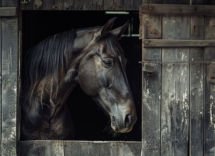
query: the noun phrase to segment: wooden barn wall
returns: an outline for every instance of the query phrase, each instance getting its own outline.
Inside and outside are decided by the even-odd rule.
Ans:
[[[141,142],[128,142],[118,141],[120,142],[112,141],[47,141],[41,141],[37,140],[39,141],[25,141],[21,142],[20,156],[34,156],[38,155],[45,156],[126,156],[140,156],[141,154]]]
[[[155,71],[153,77],[149,77],[143,70],[143,76],[142,83],[143,87],[142,94],[143,99],[142,104],[142,151],[144,156],[152,155],[155,156],[171,156],[175,155],[192,156],[215,156],[215,99],[215,84],[209,82],[210,70],[215,71],[215,65],[203,63],[205,61],[215,61],[215,47],[199,48],[147,48],[143,46],[142,57],[142,61],[163,62],[163,64],[155,63]],[[140,21],[142,26],[140,37],[148,39],[167,39],[198,40],[215,40],[215,19],[214,15],[171,15],[149,14],[142,14]],[[154,1],[143,0],[143,4],[151,3],[164,4],[210,5],[215,4],[215,1],[203,0],[194,0],[190,1],[182,0],[155,0]],[[190,61],[202,61],[202,63],[176,63],[179,62],[188,62]]]

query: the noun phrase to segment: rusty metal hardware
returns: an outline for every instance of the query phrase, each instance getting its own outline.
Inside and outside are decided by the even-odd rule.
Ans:
[[[147,72],[147,76],[153,76],[154,70],[155,70],[154,65],[153,63],[144,63],[143,67],[143,71],[146,72]]]

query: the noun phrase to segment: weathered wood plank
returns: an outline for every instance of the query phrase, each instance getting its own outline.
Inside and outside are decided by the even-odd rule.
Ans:
[[[6,17],[11,16],[17,16],[18,15],[17,11],[18,12],[16,7],[1,7],[0,10],[0,16],[8,16]]]
[[[37,155],[46,156],[52,156],[52,141],[48,140],[45,141],[41,140],[34,140],[36,141],[32,141],[22,142],[20,148],[20,156],[33,156]]]
[[[104,0],[104,10],[113,10],[114,6],[113,0],[109,1],[111,0]]]
[[[2,121],[2,90],[1,88],[0,91],[0,121]],[[2,73],[2,54],[0,57],[0,73]],[[1,147],[0,145],[0,150],[1,152],[2,150],[2,135],[0,135],[0,143]],[[0,17],[0,30],[2,30],[2,21],[2,17]],[[2,53],[2,38],[0,38],[0,47]],[[1,129],[2,125],[2,122],[0,122],[0,134],[2,134],[2,127]],[[2,79],[0,79],[0,87],[2,88]],[[2,31],[0,32],[0,36],[2,36]],[[0,151],[0,155],[2,154]]]
[[[114,10],[123,10],[124,2],[124,0],[114,0]]]
[[[161,92],[161,65],[156,64],[158,65],[155,65],[155,71],[152,77],[147,76],[147,73],[142,71],[143,73],[142,82],[143,86],[142,93],[142,145],[142,151],[144,156],[150,155],[151,156],[156,156],[160,155],[160,108],[161,100],[160,102]],[[161,38],[161,17],[160,15],[156,15],[142,14],[142,30],[144,26],[148,28],[150,27],[152,29],[146,29],[142,35],[143,42],[145,39],[143,38]],[[147,61],[157,61],[161,62],[161,48],[144,48],[144,44],[143,46],[142,55],[142,60]],[[155,33],[152,32],[157,32]]]
[[[12,18],[2,18],[2,121],[2,149],[1,151],[2,155],[15,155],[17,152],[17,97],[17,81],[18,74],[17,76],[18,58],[18,20],[17,16]]]
[[[24,156],[45,155],[55,155],[76,156],[92,156],[90,155],[101,156],[140,156],[141,152],[141,142],[128,142],[122,141],[118,142],[114,141],[83,141],[51,141],[33,140],[31,141],[23,141],[20,143],[21,151],[20,156]]]
[[[17,0],[2,0],[2,7],[18,7],[19,1]]]
[[[203,63],[199,64],[192,64],[191,62],[190,67],[190,116],[190,155],[193,156],[203,156],[203,100],[204,102],[203,95]],[[190,48],[190,61],[201,61],[205,60],[203,58],[204,52],[202,48]]]
[[[103,2],[105,1],[101,0],[93,0],[93,5],[92,3],[93,9],[94,10],[103,10],[104,6],[104,3]]]
[[[64,0],[64,10],[74,10],[74,0]]]
[[[56,9],[55,6],[55,0],[42,0],[42,9],[45,10],[55,10]]]
[[[133,0],[124,0],[124,10],[133,10]]]
[[[188,145],[189,123],[189,63],[178,64],[170,63],[162,65],[162,93],[161,116],[161,156],[166,156],[181,155],[185,156],[188,155]],[[190,20],[189,16],[163,16],[162,29],[162,39],[190,39]],[[162,62],[176,62],[189,61],[189,48],[162,48]]]
[[[75,2],[75,8],[74,6],[75,10],[92,10],[92,0],[83,1],[79,0],[74,0]]]
[[[142,14],[142,32],[143,34],[144,32],[146,33],[141,35],[146,37],[146,39],[160,39],[161,37],[161,15],[156,15],[146,14]],[[143,40],[143,43],[146,43],[144,42],[148,40],[144,40]],[[145,29],[147,30],[144,30]],[[145,47],[145,44],[144,45]]]
[[[215,84],[209,82],[209,75],[210,67],[215,65],[210,64],[206,64],[205,67],[205,75],[204,79],[205,83],[205,104],[204,115],[205,113],[204,120],[204,155],[207,156],[214,156],[215,154],[215,143],[214,145],[215,137],[215,130],[214,117],[214,113],[213,111],[215,107],[215,99],[214,101],[215,95]],[[204,28],[205,35],[205,39],[209,39],[214,40],[215,38],[215,31],[214,27],[215,23],[215,19],[214,16],[205,16],[205,30]],[[214,54],[215,48],[213,47],[206,47],[204,53],[204,60],[207,61],[213,61],[215,57],[215,52]]]
[[[51,156],[64,156],[64,141],[51,141],[52,147]]]
[[[23,10],[29,10],[33,9],[33,0],[21,0],[20,3],[20,9]]]
[[[35,10],[39,10],[43,9],[43,1],[41,0],[32,0],[33,2],[33,9]]]
[[[142,93],[143,100],[142,101],[142,145],[143,149],[142,151],[144,155],[145,156],[149,155],[152,156],[158,156],[160,152],[160,110],[161,100],[160,102],[161,96],[161,65],[156,63],[155,67],[155,71],[152,77],[147,76],[147,72],[143,72],[143,78],[142,82],[143,86]],[[161,61],[161,48],[144,48],[142,52],[142,60],[147,61]]]
[[[213,5],[183,5],[165,4],[142,4],[142,13],[159,14],[215,14],[215,6]]]
[[[190,144],[190,155],[193,156],[203,156],[203,128],[204,130],[203,123],[203,103],[204,99],[203,94],[203,83],[204,85],[203,78],[203,74],[204,76],[203,69],[204,65],[203,63],[199,64],[190,64],[190,136],[189,134],[190,140],[189,138]],[[200,39],[204,39],[204,28],[204,18],[201,14],[200,16],[191,16],[191,39],[196,39],[194,40]],[[190,48],[190,62],[193,61],[204,61],[204,49],[202,48]]]
[[[156,47],[214,47],[215,45],[215,41],[213,40],[179,40],[163,39],[145,39],[143,42],[143,44],[145,48]]]

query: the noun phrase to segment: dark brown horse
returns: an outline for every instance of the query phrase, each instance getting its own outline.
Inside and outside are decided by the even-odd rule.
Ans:
[[[22,140],[27,140],[70,139],[74,139],[74,129],[70,113],[65,102],[68,97],[78,83],[79,83],[84,92],[93,98],[110,116],[112,129],[116,132],[125,133],[131,131],[136,120],[136,110],[132,94],[128,82],[125,71],[126,60],[118,41],[123,33],[127,28],[128,22],[124,25],[111,31],[115,18],[113,18],[107,22],[104,26],[77,30],[73,30],[55,35],[43,41],[28,51],[25,61],[25,74],[22,98],[22,115],[21,134]]]

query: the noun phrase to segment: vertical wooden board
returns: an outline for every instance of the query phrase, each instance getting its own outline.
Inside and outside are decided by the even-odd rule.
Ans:
[[[203,63],[199,64],[195,63],[191,63],[190,66],[190,136],[189,134],[190,140],[190,155],[193,156],[203,156],[203,103],[204,99],[203,94]],[[190,48],[190,61],[203,61],[204,52],[203,48]]]
[[[113,10],[113,6],[114,6],[113,0],[104,0],[104,10]]]
[[[21,0],[20,3],[20,9],[23,10],[29,10],[33,9],[33,0]]]
[[[55,0],[42,0],[42,6],[41,6],[43,10],[52,10],[56,9],[55,6]]]
[[[133,10],[139,10],[139,6],[142,4],[142,0],[133,0]]]
[[[118,146],[119,142],[111,142],[110,145],[110,156],[114,156],[117,155],[118,156],[119,154],[119,150]]]
[[[143,100],[142,101],[142,144],[143,151],[142,151],[144,156],[150,155],[151,156],[159,156],[160,154],[160,107],[161,101],[160,103],[161,95],[161,65],[159,64],[155,64],[155,70],[152,77],[147,76],[147,73],[143,71],[143,76],[142,85],[143,83],[142,96]],[[161,48],[144,48],[142,54],[142,60],[145,61],[150,61],[155,62],[153,61],[161,62]]]
[[[33,2],[33,10],[42,10],[43,8],[43,1],[41,0],[32,0]]]
[[[121,155],[125,156],[123,155],[130,156],[140,156],[141,154],[141,149],[140,151],[141,147],[141,144],[134,143],[124,142],[122,144],[122,152],[125,153]]]
[[[167,64],[163,64],[162,69],[162,95],[161,118],[161,155],[164,156],[182,155],[184,156],[188,155],[188,141],[189,119],[189,64],[185,63],[179,64],[169,63]],[[162,62],[174,62],[189,61],[189,48],[162,48]]]
[[[136,1],[134,0],[124,0],[124,10],[134,10],[133,7],[133,1]]]
[[[102,0],[93,0],[92,4],[93,3],[92,5],[93,9],[94,10],[103,10],[104,8],[104,1]]]
[[[114,0],[114,10],[123,10],[124,0]]]
[[[195,16],[197,15],[192,15],[191,18],[191,39],[193,40],[197,40],[204,39],[204,30],[203,32],[204,28],[204,17],[203,15]]]
[[[190,66],[190,136],[189,134],[190,140],[190,155],[193,156],[203,156],[203,103],[204,99],[203,94],[203,88],[204,84],[203,77],[203,69],[204,65],[202,62],[201,64],[191,63]],[[204,28],[204,16],[191,16],[191,39],[196,40],[200,39],[204,39]],[[195,61],[204,61],[204,49],[202,48],[190,48],[190,62]]]
[[[52,143],[52,149],[51,156],[64,156],[64,141],[54,141],[50,142]]]
[[[0,80],[0,88],[1,86],[0,91],[0,121],[2,121],[2,77]],[[0,55],[0,73],[2,73],[2,55]],[[2,17],[0,17],[0,30],[2,30]],[[0,48],[2,51],[2,38],[0,38]],[[2,136],[0,136],[0,145],[2,145]],[[0,134],[2,134],[2,128],[0,128]],[[2,36],[2,31],[0,31],[0,36]],[[2,122],[0,122],[0,127],[2,127]],[[0,152],[2,147],[3,146],[0,146]],[[1,151],[0,154],[1,156]]]
[[[37,155],[42,156],[51,156],[52,152],[51,141],[44,141],[40,140],[37,140],[33,141],[22,141],[20,144],[20,156],[33,156]]]
[[[144,14],[143,14],[142,15],[142,30],[143,28],[142,33],[146,32],[145,33],[147,34],[143,35],[145,34],[142,34],[143,38],[144,36],[148,39],[160,39],[161,37],[161,15]],[[145,31],[143,30],[146,29]],[[144,27],[145,25],[145,29]]]
[[[163,0],[163,4],[190,4],[190,0]]]
[[[92,0],[87,0],[83,1],[79,0],[75,0],[75,10],[92,10]]]
[[[212,83],[208,81],[209,75],[209,69],[212,64],[205,64],[205,77],[204,75],[205,86],[204,91],[205,89],[205,97],[204,122],[204,155],[207,156],[214,156],[215,154],[215,143],[214,145],[215,137],[215,128],[213,120],[214,119],[213,117],[214,113],[213,110],[215,107],[215,84]],[[209,40],[211,39],[215,39],[215,26],[214,28],[215,22],[215,17],[213,16],[205,16],[205,30],[204,28],[205,35],[205,39]],[[204,60],[207,61],[214,61],[215,57],[215,52],[214,54],[215,48],[213,47],[206,47],[204,53]]]
[[[80,153],[80,148],[81,148],[78,142],[74,141],[64,141],[65,147],[64,151],[65,155],[66,156],[81,156]]]
[[[74,8],[74,0],[64,0],[64,10],[73,10]]]
[[[189,39],[190,37],[190,16],[171,15],[164,15],[163,17],[162,38],[165,39]]]
[[[18,20],[17,16],[12,18],[2,18],[2,151],[2,155],[15,155],[17,151],[16,152],[17,142],[17,78],[18,56]]]
[[[88,155],[90,156],[90,154],[94,155],[94,151],[96,153],[100,153],[97,155],[106,156],[110,156],[110,143],[108,142],[104,142],[100,143],[99,144],[97,143],[96,147],[94,142],[93,152],[92,152]]]
[[[162,95],[161,118],[161,155],[169,156],[176,155],[188,155],[188,145],[189,123],[189,64],[187,63],[173,64],[175,63],[169,63],[167,64],[163,64],[162,69]],[[162,39],[190,39],[190,16],[165,15],[163,16],[162,31]],[[189,61],[189,48],[162,48],[162,62],[185,62]]]
[[[1,0],[2,2],[2,7],[18,7],[18,5],[19,1],[17,0]]]
[[[154,72],[152,77],[147,76],[147,73],[143,71],[143,77],[142,82],[143,86],[142,93],[142,144],[143,151],[142,151],[144,156],[150,155],[155,156],[160,155],[160,110],[161,88],[161,65],[159,64],[154,64],[155,66],[155,72]],[[144,25],[147,29],[145,30],[146,35],[141,35],[151,39],[154,38],[161,38],[161,15],[154,15],[142,14],[142,30]],[[143,46],[142,55],[142,60],[144,61],[161,62],[161,48],[144,48]],[[157,33],[152,33],[155,32]],[[157,35],[152,35],[155,34]]]

